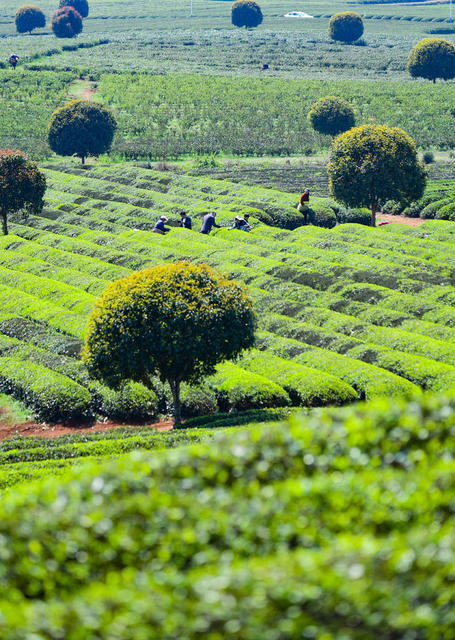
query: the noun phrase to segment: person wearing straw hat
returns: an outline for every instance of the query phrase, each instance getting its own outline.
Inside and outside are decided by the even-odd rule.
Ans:
[[[157,233],[163,235],[170,231],[170,228],[166,227],[164,223],[168,220],[166,216],[165,215],[161,215],[158,221],[157,221],[153,230],[154,233]]]

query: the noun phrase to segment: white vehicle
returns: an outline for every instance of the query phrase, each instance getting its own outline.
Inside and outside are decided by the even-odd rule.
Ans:
[[[302,11],[292,11],[284,15],[285,18],[302,18],[311,19],[314,17]]]

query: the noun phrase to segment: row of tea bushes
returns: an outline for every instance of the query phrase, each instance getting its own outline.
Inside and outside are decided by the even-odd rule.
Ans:
[[[444,637],[452,627],[453,518],[455,397],[452,393],[438,396],[424,394],[408,403],[404,398],[382,399],[348,407],[317,410],[276,425],[220,434],[205,442],[168,451],[134,453],[108,461],[92,461],[60,474],[58,463],[49,464],[59,476],[18,486],[4,496],[0,508],[0,551],[3,562],[0,574],[1,636],[7,640],[32,637],[38,640],[81,640],[94,635],[102,640],[175,637],[196,640],[202,632],[233,639],[325,637],[391,640],[411,634],[416,639]],[[59,452],[58,442],[49,448]],[[199,429],[196,438],[208,433]]]
[[[349,223],[330,230],[308,226],[292,231],[261,225],[257,220],[250,234],[218,229],[208,237],[174,228],[167,237],[149,233],[152,224],[162,210],[177,213],[186,197],[191,215],[215,208],[230,221],[233,211],[242,211],[245,202],[261,202],[269,207],[292,207],[295,195],[219,181],[144,170],[129,166],[116,166],[47,171],[50,182],[49,205],[42,214],[11,225],[13,234],[0,240],[0,333],[22,343],[5,347],[4,355],[46,367],[88,390],[93,412],[128,419],[142,419],[167,409],[166,389],[156,386],[157,397],[146,398],[142,387],[122,397],[89,380],[83,367],[76,363],[88,314],[96,296],[109,280],[126,275],[133,270],[181,259],[204,261],[246,283],[254,299],[262,330],[274,333],[274,340],[293,339],[293,345],[265,346],[269,354],[256,354],[235,365],[224,365],[201,388],[184,388],[183,405],[187,417],[228,410],[273,406],[337,404],[384,393],[395,395],[400,388],[407,396],[418,387],[443,390],[453,384],[455,309],[453,283],[455,275],[450,258],[454,238],[447,223],[426,223],[427,230],[372,229]],[[358,377],[348,374],[353,361],[361,373]],[[292,362],[295,349],[298,342],[299,361]],[[374,372],[378,374],[377,385],[372,382]],[[149,405],[141,415],[140,404]]]

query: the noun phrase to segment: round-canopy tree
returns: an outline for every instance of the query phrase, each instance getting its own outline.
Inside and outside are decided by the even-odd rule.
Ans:
[[[62,8],[66,6],[69,6],[73,8],[80,14],[82,18],[86,18],[89,13],[89,5],[87,0],[60,0],[59,4],[59,8]]]
[[[365,125],[348,130],[333,141],[330,161],[327,167],[330,190],[335,199],[351,207],[360,207],[367,206],[372,211],[371,225],[375,226],[375,216],[381,202],[393,199],[404,204],[422,197],[426,181],[426,172],[423,164],[418,161],[416,144],[409,135],[401,129],[378,125]]]
[[[326,96],[313,103],[311,108],[308,117],[312,127],[318,132],[324,134],[334,136],[346,131],[355,125],[355,117],[353,107],[345,100],[335,96]]]
[[[7,221],[8,215],[22,210],[26,213],[39,213],[43,207],[43,199],[46,188],[46,180],[44,175],[33,162],[28,159],[25,154],[18,150],[0,149],[0,215],[2,219],[3,234],[8,235]]]
[[[15,16],[15,20],[16,28],[19,33],[25,33],[29,31],[30,35],[33,29],[45,27],[46,21],[44,12],[37,6],[29,5],[25,5],[17,9]]]
[[[238,0],[232,4],[231,13],[231,18],[233,26],[251,28],[256,27],[262,23],[263,19],[263,15],[260,6],[252,0]]]
[[[412,49],[408,57],[407,68],[410,74],[414,77],[420,77],[428,79],[435,82],[437,78],[448,80],[455,77],[455,46],[450,42],[441,38],[424,38]]]
[[[89,321],[83,358],[91,374],[116,387],[123,379],[131,379],[150,386],[150,377],[158,372],[162,381],[169,382],[173,398],[175,423],[180,423],[180,386],[182,382],[198,382],[202,376],[213,373],[216,365],[223,360],[232,358],[254,344],[255,319],[251,301],[242,285],[236,283],[204,264],[197,266],[182,262],[140,271],[111,283],[96,303]]]
[[[329,24],[329,37],[333,40],[350,43],[360,38],[364,31],[364,24],[361,16],[357,13],[349,11],[338,13],[331,17]]]
[[[90,101],[77,99],[69,102],[54,111],[50,119],[47,131],[49,144],[52,150],[59,155],[75,155],[81,158],[83,165],[88,155],[97,155],[107,152],[111,146],[116,127],[116,122],[110,111],[101,105]]]
[[[71,38],[76,36],[82,31],[83,25],[82,17],[74,8],[67,6],[56,10],[52,16],[51,23],[52,29],[56,37],[63,38]]]

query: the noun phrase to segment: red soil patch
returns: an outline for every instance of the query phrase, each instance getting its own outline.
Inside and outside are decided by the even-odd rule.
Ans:
[[[415,227],[419,226],[425,222],[425,220],[418,218],[414,218],[402,216],[396,216],[388,214],[377,214],[376,218],[376,222],[377,226],[380,222],[386,222],[391,223],[402,224],[410,226]]]
[[[83,91],[82,95],[82,99],[86,100],[90,100],[93,96],[97,90],[95,87],[88,87]]]
[[[103,431],[108,431],[132,425],[119,424],[113,421],[99,422],[80,426],[80,423],[69,423],[41,424],[31,421],[15,424],[10,424],[8,420],[0,420],[0,440],[17,436],[52,437],[63,435],[79,433],[93,433]],[[147,428],[154,429],[158,431],[167,431],[173,429],[173,422],[168,419],[154,423],[145,425],[139,425],[141,429]],[[5,411],[0,407],[0,414]]]

